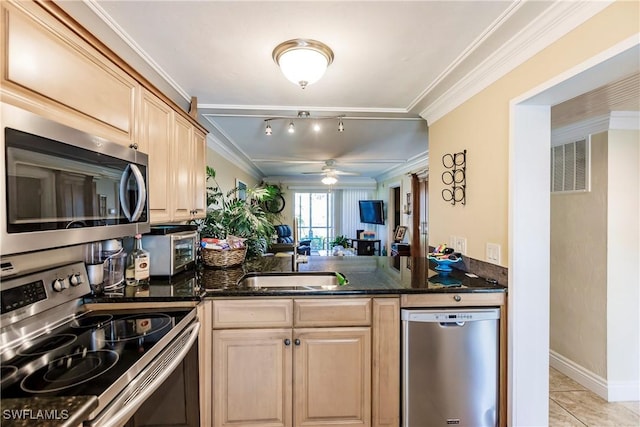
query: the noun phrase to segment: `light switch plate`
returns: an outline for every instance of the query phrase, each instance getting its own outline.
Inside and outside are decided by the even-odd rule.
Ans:
[[[499,244],[491,243],[487,243],[486,246],[486,258],[488,262],[496,264],[500,264],[501,250],[501,248]]]
[[[467,242],[466,238],[462,237],[456,237],[454,248],[454,251],[462,254],[466,254],[466,250]]]

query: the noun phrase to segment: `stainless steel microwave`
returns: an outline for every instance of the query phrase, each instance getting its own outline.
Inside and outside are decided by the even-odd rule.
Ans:
[[[72,245],[148,232],[150,228],[147,192],[148,172],[148,156],[133,149],[69,127],[8,104],[2,102],[1,113],[0,188],[3,194],[0,198],[0,254],[6,255]]]

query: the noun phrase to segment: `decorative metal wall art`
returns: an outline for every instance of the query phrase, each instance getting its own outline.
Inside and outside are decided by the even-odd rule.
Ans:
[[[441,193],[444,201],[451,202],[452,206],[457,203],[466,204],[466,149],[461,152],[446,154],[442,157],[443,166],[447,169],[442,174],[442,182],[446,185],[451,187],[448,188],[444,188]]]

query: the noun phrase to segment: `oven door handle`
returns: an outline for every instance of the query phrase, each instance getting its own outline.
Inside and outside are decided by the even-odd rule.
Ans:
[[[184,337],[188,336],[188,340],[178,353],[175,356],[165,357],[171,361],[165,365],[166,360],[164,356],[159,356],[156,360],[161,359],[159,363],[161,369],[150,381],[146,378],[148,374],[158,368],[158,363],[153,362],[138,375],[123,391],[119,398],[114,403],[114,405],[123,406],[113,414],[109,414],[109,409],[104,410],[100,415],[90,422],[91,426],[110,427],[121,426],[129,420],[137,410],[162,384],[173,372],[183,360],[192,347],[198,337],[200,323],[196,321],[185,330],[175,341],[180,342]],[[145,380],[140,385],[137,379],[142,378]]]

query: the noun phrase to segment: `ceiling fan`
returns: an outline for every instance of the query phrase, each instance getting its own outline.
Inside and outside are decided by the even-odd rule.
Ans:
[[[303,172],[303,174],[311,175],[340,176],[357,176],[361,174],[355,172],[349,172],[338,170],[336,166],[336,160],[332,159],[328,159],[330,160],[326,160],[324,165],[319,172]]]
[[[326,185],[332,185],[337,183],[337,176],[341,175],[344,176],[356,176],[360,173],[352,172],[341,171],[336,168],[336,162],[334,159],[330,159],[325,161],[325,165],[322,167],[322,171],[318,172],[303,172],[303,174],[314,175],[323,175],[322,183]]]

